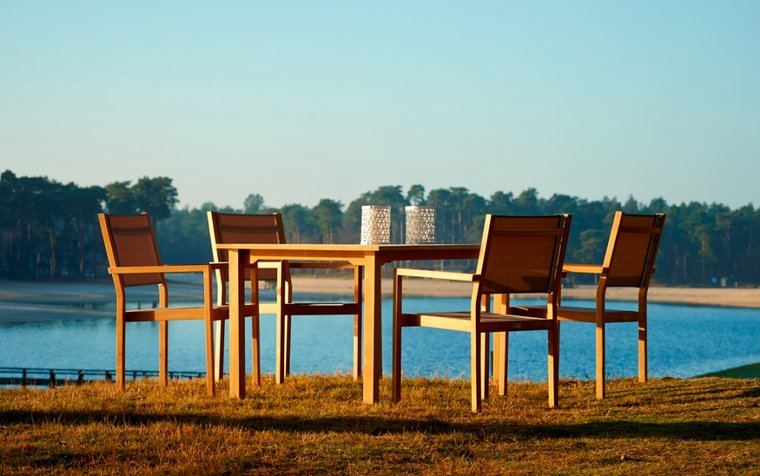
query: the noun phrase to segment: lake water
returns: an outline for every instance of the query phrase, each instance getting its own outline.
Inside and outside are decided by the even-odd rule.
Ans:
[[[649,367],[651,376],[688,377],[738,366],[760,362],[760,310],[656,304],[649,303]],[[0,367],[26,367],[92,369],[114,369],[115,327],[112,310],[102,308],[104,304],[74,303],[74,309],[82,308],[82,316],[97,315],[93,317],[18,323],[0,323]],[[296,316],[293,321],[292,373],[349,373],[352,366],[352,318],[348,316]],[[402,351],[403,368],[407,375],[456,377],[469,377],[469,338],[467,334],[440,330],[405,328]],[[561,337],[561,376],[588,379],[594,376],[594,325],[563,322]],[[509,379],[540,381],[546,380],[546,334],[542,332],[517,332],[510,335]],[[170,327],[169,370],[186,371],[205,371],[203,322],[171,322]],[[633,323],[608,325],[607,370],[609,377],[631,377],[637,374],[637,325]],[[154,323],[134,323],[127,326],[127,370],[157,370],[158,325]],[[274,316],[263,315],[261,320],[263,373],[274,373]],[[469,300],[464,298],[409,298],[406,309],[466,309]],[[386,298],[383,302],[383,366],[385,374],[390,374],[392,302]],[[246,360],[248,371],[251,364],[249,347]],[[250,343],[250,324],[246,319],[248,338]],[[633,303],[615,303],[621,308]],[[87,309],[100,306],[98,313]],[[579,305],[591,302],[574,301]]]

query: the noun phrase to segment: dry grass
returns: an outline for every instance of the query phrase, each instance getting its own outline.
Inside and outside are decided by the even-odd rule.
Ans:
[[[383,381],[381,405],[368,406],[361,403],[361,387],[348,377],[336,376],[291,377],[285,385],[275,386],[272,378],[265,378],[262,387],[248,389],[249,398],[243,401],[229,399],[225,382],[221,384],[217,398],[206,398],[202,380],[175,382],[163,390],[153,381],[130,382],[125,393],[117,393],[112,384],[98,383],[48,390],[0,389],[0,474],[86,473],[91,474],[369,474],[421,473],[426,474],[760,474],[760,380],[737,380],[716,378],[655,380],[643,385],[629,380],[612,381],[609,386],[609,398],[600,403],[593,399],[593,382],[566,381],[561,386],[561,409],[547,409],[545,384],[518,383],[510,385],[508,398],[492,396],[479,416],[469,415],[468,384],[462,381],[413,379],[403,381],[404,400],[398,405],[389,404],[389,381]]]

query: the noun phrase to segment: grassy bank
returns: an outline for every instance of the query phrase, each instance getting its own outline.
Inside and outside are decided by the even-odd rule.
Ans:
[[[715,377],[738,378],[747,378],[760,379],[760,363],[757,363],[714,372],[704,375],[704,377]]]
[[[243,401],[229,399],[223,382],[216,398],[206,398],[201,380],[173,382],[164,390],[153,381],[129,382],[126,393],[117,393],[111,383],[95,383],[49,390],[0,389],[0,474],[86,473],[185,474],[331,474],[406,473],[451,474],[559,473],[566,474],[729,474],[760,473],[760,381],[713,378],[687,379],[658,379],[642,385],[626,379],[610,382],[608,399],[600,403],[593,399],[593,382],[562,382],[560,409],[547,410],[545,384],[511,383],[509,397],[491,397],[480,416],[469,415],[468,384],[463,381],[413,379],[403,381],[404,400],[398,405],[389,404],[389,381],[382,381],[382,404],[370,407],[361,403],[361,387],[346,377],[292,377],[285,385],[277,386],[267,377],[260,388],[249,388],[249,398]]]

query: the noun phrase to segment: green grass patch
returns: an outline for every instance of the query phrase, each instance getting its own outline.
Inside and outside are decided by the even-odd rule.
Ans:
[[[268,375],[260,387],[248,387],[245,401],[230,399],[226,381],[219,384],[216,398],[206,397],[203,380],[179,381],[161,389],[154,380],[128,382],[126,392],[117,392],[113,384],[101,382],[55,389],[0,389],[0,475],[65,473],[110,474],[492,474],[739,474],[758,473],[760,458],[760,380],[715,378],[657,379],[643,385],[631,380],[609,381],[607,400],[595,401],[592,381],[563,381],[560,388],[560,409],[547,408],[545,383],[512,383],[507,397],[492,395],[479,415],[469,414],[469,383],[460,380],[428,379],[404,379],[402,403],[391,405],[389,380],[381,381],[381,404],[372,406],[361,404],[362,386],[343,376],[294,376],[278,387]]]
[[[760,378],[760,362],[755,364],[752,364],[710,373],[702,376],[706,377],[740,378],[748,378],[755,379]]]

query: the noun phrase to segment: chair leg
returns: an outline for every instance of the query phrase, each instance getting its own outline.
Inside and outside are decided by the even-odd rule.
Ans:
[[[285,315],[285,328],[284,361],[284,376],[287,377],[290,373],[291,354],[292,328],[292,315]]]
[[[479,332],[471,332],[471,400],[471,409],[472,413],[479,413],[481,409],[481,361],[481,337]]]
[[[359,307],[359,313],[354,316],[354,365],[353,376],[355,381],[358,381],[362,375],[362,316],[361,312],[362,298],[362,267],[356,267],[354,271],[354,301]]]
[[[398,323],[397,318],[394,313],[393,323],[392,348],[392,403],[399,403],[401,396],[401,347],[402,329]]]
[[[498,387],[498,394],[501,396],[507,396],[508,380],[508,368],[509,332],[498,332],[494,334],[494,348],[493,371]],[[500,294],[495,296],[493,300],[494,306],[494,312],[502,314],[508,314],[510,294]]]
[[[603,322],[601,323],[597,322],[596,327],[596,398],[600,400],[605,397],[605,326]]]
[[[501,339],[500,332],[493,333],[492,348],[493,357],[491,360],[491,367],[490,369],[491,375],[487,376],[491,379],[498,385],[499,378],[500,372],[500,362],[499,357],[501,350]]]
[[[286,320],[287,316],[284,315],[280,306],[279,306],[275,317],[276,319],[276,333],[275,366],[275,378],[276,384],[281,384],[284,382],[286,361],[287,346],[286,331]]]
[[[639,319],[638,332],[638,360],[639,382],[646,382],[648,377],[647,347],[647,319],[645,315]]]
[[[159,324],[159,381],[160,385],[164,386],[168,385],[168,321],[161,321]]]
[[[500,332],[495,334],[494,355],[494,371],[497,372],[496,378],[498,385],[498,394],[501,396],[506,396],[508,392],[508,362],[509,340],[509,332]]]
[[[125,334],[126,336],[125,322],[123,317],[117,317],[116,332],[116,380],[117,388],[122,391],[125,390]]]
[[[258,313],[251,318],[252,334],[252,381],[255,386],[259,386],[261,377],[260,364],[260,325]],[[242,366],[244,363],[240,362]]]
[[[487,400],[489,396],[489,381],[490,367],[489,363],[490,357],[490,333],[484,331],[481,335],[481,400]]]
[[[283,379],[290,374],[291,352],[292,322],[292,315],[288,314],[284,316],[284,339],[283,370]],[[289,280],[285,280],[282,290],[285,293],[279,296],[279,303],[293,303],[292,284]]]
[[[356,314],[354,317],[353,354],[353,380],[358,381],[361,377],[361,367],[362,361],[361,350],[362,324],[361,315]]]
[[[558,406],[559,364],[559,322],[555,322],[553,326],[548,331],[548,401],[550,409]]]
[[[209,316],[204,321],[205,326],[206,356],[206,366],[207,396],[214,396],[215,392],[215,382],[216,382],[214,369],[215,365],[214,358],[215,358],[214,349],[214,345],[213,322]]]
[[[218,381],[222,380],[224,373],[224,354],[225,332],[225,327],[224,320],[218,320],[215,324],[215,328],[214,337],[215,341],[214,350],[214,372],[215,380]]]

